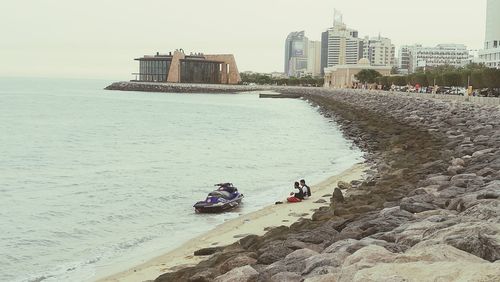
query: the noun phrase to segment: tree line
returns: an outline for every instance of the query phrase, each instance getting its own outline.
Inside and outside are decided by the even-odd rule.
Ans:
[[[442,66],[433,68],[419,69],[414,73],[408,75],[384,76],[371,73],[369,77],[372,82],[368,82],[368,78],[360,77],[364,80],[358,79],[364,83],[376,83],[383,86],[385,88],[389,88],[393,85],[399,86],[412,85],[418,84],[424,87],[432,86],[434,85],[452,87],[464,87],[471,86],[476,89],[489,88],[500,88],[500,69],[496,69],[488,68],[481,64],[470,64],[464,67],[458,68],[451,66]]]
[[[242,80],[241,84],[251,84],[253,83],[259,85],[264,85],[297,86],[303,86],[322,87],[324,83],[324,78],[316,78],[309,76],[302,77],[298,78],[297,77],[281,78],[274,78],[269,75],[264,74],[250,73],[252,74],[244,73],[239,73]]]

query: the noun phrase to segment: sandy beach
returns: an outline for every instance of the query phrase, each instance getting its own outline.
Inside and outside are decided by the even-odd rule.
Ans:
[[[366,164],[356,164],[347,170],[337,175],[331,177],[317,184],[311,186],[312,196],[308,199],[300,203],[291,204],[287,203],[269,206],[255,212],[241,216],[235,219],[225,222],[214,229],[191,240],[171,251],[127,270],[104,278],[98,277],[99,281],[142,281],[153,280],[161,274],[183,267],[194,265],[208,257],[194,257],[193,252],[203,248],[229,245],[250,234],[263,235],[269,227],[285,226],[289,226],[301,218],[310,218],[315,210],[330,203],[329,199],[338,181],[349,181],[362,179],[366,168]],[[325,199],[325,203],[314,203],[321,199]]]

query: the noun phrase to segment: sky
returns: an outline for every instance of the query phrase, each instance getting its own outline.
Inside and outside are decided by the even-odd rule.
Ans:
[[[137,72],[138,62],[132,60],[146,54],[165,53],[181,48],[188,53],[193,52],[234,54],[240,71],[272,72],[283,71],[284,59],[284,42],[289,32],[305,30],[309,40],[320,40],[322,32],[332,25],[334,9],[340,10],[347,26],[358,30],[361,37],[382,35],[391,39],[398,49],[400,45],[419,43],[425,46],[434,46],[441,43],[463,43],[470,49],[481,49],[485,34],[486,0],[301,0],[185,0],[179,1],[157,0],[3,0],[0,11],[0,76],[13,76],[110,79],[125,80],[133,79],[131,73]]]

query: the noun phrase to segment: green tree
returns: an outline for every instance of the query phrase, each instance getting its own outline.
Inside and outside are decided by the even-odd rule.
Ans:
[[[370,69],[364,69],[355,75],[355,76],[358,81],[362,83],[375,83],[377,78],[382,76],[380,73],[374,70]]]
[[[461,82],[462,78],[459,71],[448,71],[444,73],[443,74],[443,85],[448,86],[459,86],[463,84]]]

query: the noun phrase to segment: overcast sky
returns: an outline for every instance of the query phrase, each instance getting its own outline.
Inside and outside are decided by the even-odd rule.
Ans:
[[[240,72],[248,70],[262,72],[283,71],[284,41],[289,32],[305,30],[310,40],[320,40],[321,33],[332,25],[334,9],[340,10],[347,25],[358,30],[361,36],[382,36],[391,38],[397,49],[400,45],[418,43],[431,46],[441,43],[463,43],[470,49],[480,49],[483,45],[485,30],[486,0],[301,0],[252,0],[248,1],[230,0],[185,0],[179,1],[159,0],[3,0],[0,11],[0,76],[63,77],[79,77],[129,80],[133,77],[129,74],[137,71],[138,65],[133,58],[159,51],[164,53],[181,47],[187,52],[222,53],[233,53],[236,57]]]

